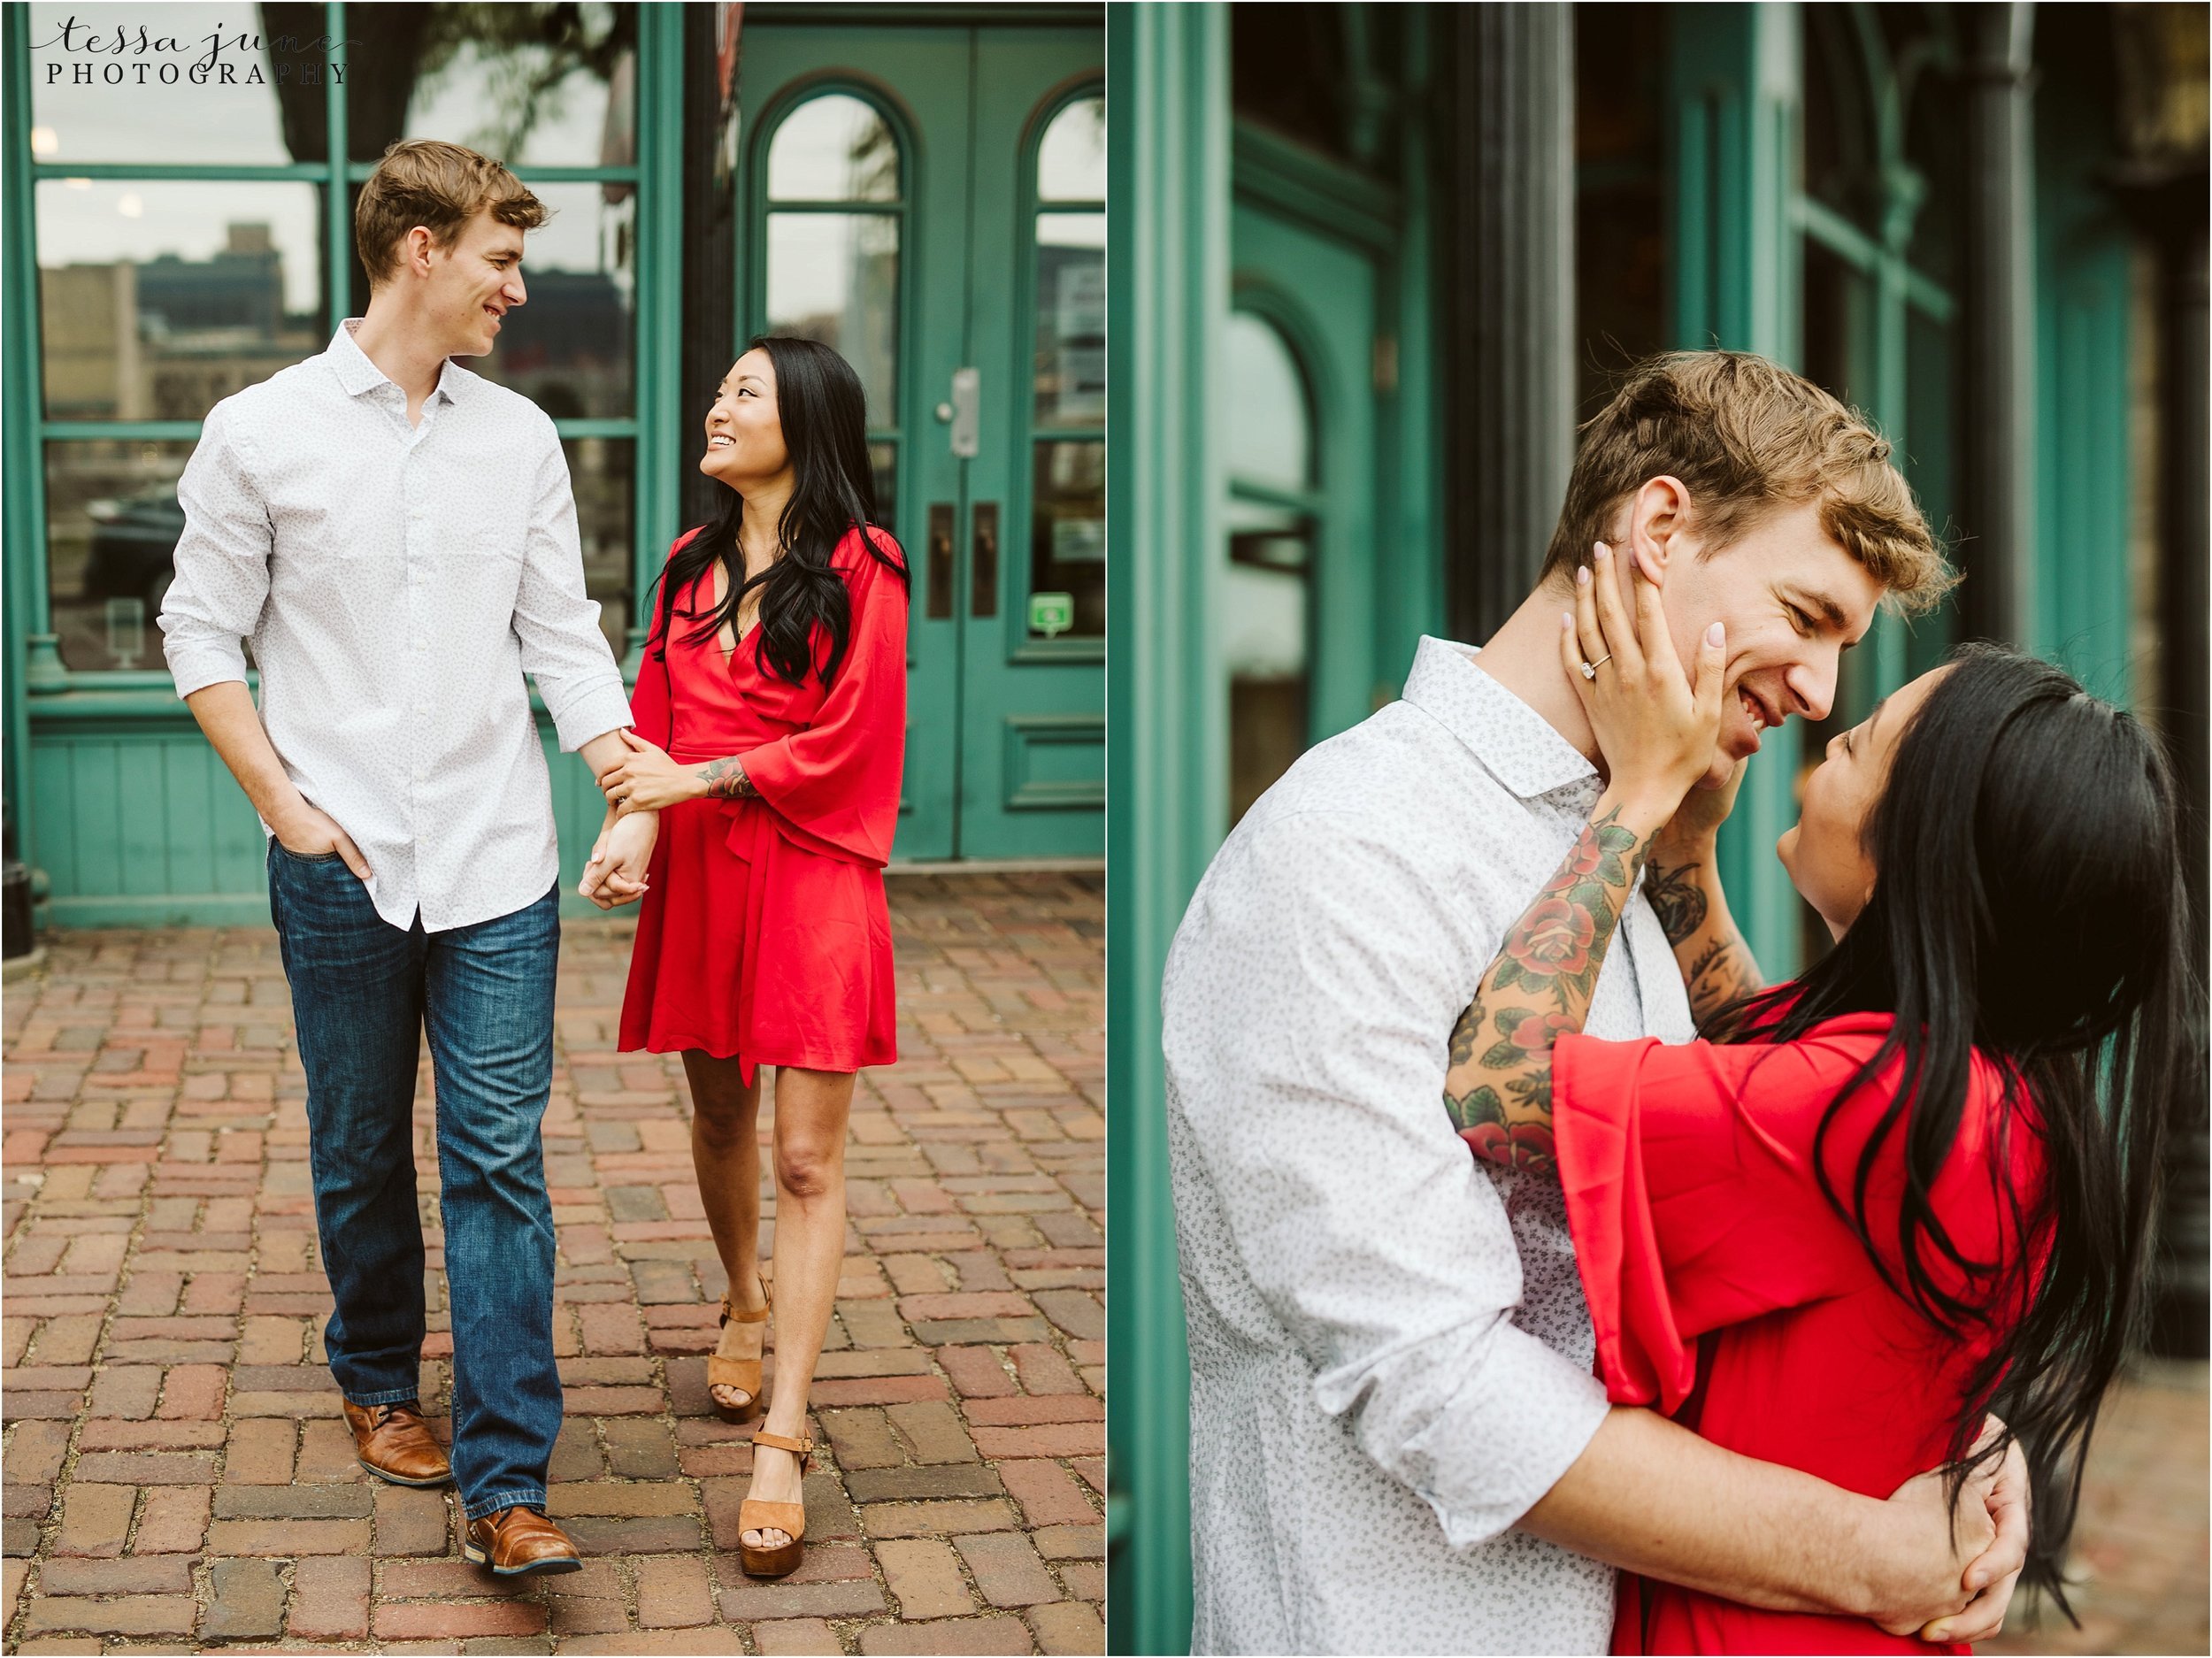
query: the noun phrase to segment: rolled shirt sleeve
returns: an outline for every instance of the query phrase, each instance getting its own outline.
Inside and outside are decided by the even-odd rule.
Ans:
[[[165,659],[180,699],[217,683],[248,679],[243,641],[254,633],[269,592],[273,531],[267,508],[254,481],[243,439],[227,400],[211,410],[176,489],[185,524],[173,551],[174,572],[157,618]]]
[[[618,664],[599,624],[601,606],[587,596],[577,518],[566,460],[552,422],[542,421],[543,447],[512,619],[524,671],[532,678],[554,722],[563,752],[574,752],[594,738],[631,725],[631,709]]]
[[[1579,1456],[1608,1410],[1599,1379],[1511,1322],[1523,1286],[1514,1235],[1498,1191],[1473,1165],[1441,1106],[1449,1031],[1474,986],[1457,983],[1456,905],[1411,856],[1348,817],[1305,811],[1240,837],[1194,902],[1171,959],[1163,1012],[1171,1094],[1187,1125],[1246,1276],[1313,1370],[1316,1401],[1348,1422],[1363,1452],[1429,1503],[1454,1547],[1480,1542],[1510,1527]]]

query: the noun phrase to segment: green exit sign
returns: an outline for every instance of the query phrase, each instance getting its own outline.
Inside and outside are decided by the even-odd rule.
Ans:
[[[1029,599],[1028,616],[1030,631],[1052,638],[1071,627],[1073,621],[1073,602],[1071,594],[1064,592],[1033,593]]]

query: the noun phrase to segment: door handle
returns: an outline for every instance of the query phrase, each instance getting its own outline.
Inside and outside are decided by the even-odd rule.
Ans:
[[[979,370],[970,365],[955,369],[950,382],[949,446],[951,454],[956,458],[973,458],[979,454],[980,381]]]
[[[999,558],[999,507],[997,503],[978,503],[972,508],[972,616],[981,619],[995,617],[998,611]]]
[[[931,619],[950,619],[953,612],[955,508],[952,503],[933,503],[928,509],[927,533],[928,551],[926,617]]]

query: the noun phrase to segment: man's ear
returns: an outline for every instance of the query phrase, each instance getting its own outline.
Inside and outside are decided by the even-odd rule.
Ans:
[[[1653,581],[1660,581],[1672,559],[1688,545],[1680,540],[1690,525],[1690,496],[1686,486],[1672,475],[1659,475],[1647,480],[1631,500],[1628,529],[1628,545]]]

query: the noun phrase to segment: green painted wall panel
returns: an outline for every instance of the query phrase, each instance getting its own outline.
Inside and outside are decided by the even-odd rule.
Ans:
[[[40,831],[36,851],[37,867],[42,871],[55,891],[75,891],[79,877],[74,837],[69,819],[71,753],[66,748],[50,744],[42,745],[25,741],[30,798],[45,805],[39,817]]]
[[[163,743],[159,740],[137,735],[118,739],[115,747],[115,771],[119,811],[113,832],[119,845],[119,890],[127,894],[150,895],[172,890],[168,848],[171,817]]]
[[[52,919],[60,925],[265,925],[266,841],[250,803],[180,704],[173,713],[41,720],[33,726],[30,784],[50,805],[41,856],[52,899]],[[572,891],[603,817],[604,805],[588,770],[578,756],[561,753],[549,723],[541,721],[559,844],[564,912],[584,917],[602,913]]]
[[[122,802],[117,783],[117,741],[89,735],[73,743],[66,774],[71,832],[77,845],[81,889],[104,894],[123,894],[121,841],[117,832]]]
[[[219,891],[221,871],[215,853],[220,842],[214,805],[214,791],[206,762],[193,756],[183,744],[170,742],[157,746],[153,762],[158,774],[168,827],[164,847],[163,891],[177,890],[176,881],[188,869],[204,868],[209,871],[212,889]]]

